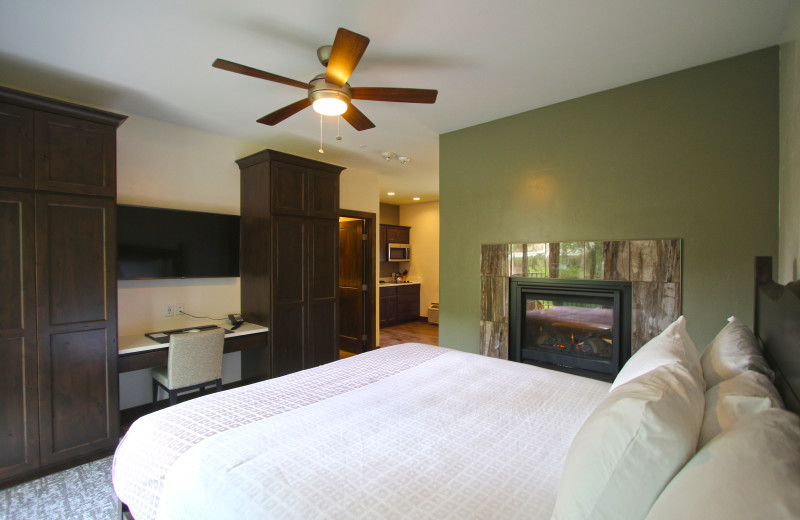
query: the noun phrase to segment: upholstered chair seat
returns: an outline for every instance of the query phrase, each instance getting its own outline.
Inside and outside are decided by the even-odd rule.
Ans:
[[[170,406],[177,403],[177,393],[193,390],[199,390],[202,394],[207,386],[215,385],[217,391],[221,390],[222,361],[224,342],[224,330],[219,328],[211,330],[171,335],[167,365],[150,369],[153,380],[153,405],[157,402],[159,388],[163,388],[168,392]]]

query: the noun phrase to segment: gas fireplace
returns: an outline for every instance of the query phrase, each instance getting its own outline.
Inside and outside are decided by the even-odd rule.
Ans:
[[[631,283],[615,281],[510,278],[509,324],[509,359],[611,382],[631,353]]]

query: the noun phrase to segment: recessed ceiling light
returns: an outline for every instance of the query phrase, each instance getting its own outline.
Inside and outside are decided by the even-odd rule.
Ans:
[[[388,192],[387,195],[391,196],[395,195],[395,192]]]
[[[416,201],[420,200],[420,197],[415,197],[412,199]]]

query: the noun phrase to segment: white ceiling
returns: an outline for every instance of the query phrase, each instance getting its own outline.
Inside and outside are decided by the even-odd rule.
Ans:
[[[379,173],[384,202],[408,203],[414,195],[425,201],[438,199],[438,138],[441,134],[595,92],[778,44],[792,0],[367,0],[333,1],[311,0],[69,0],[1,0],[0,5],[0,84],[174,123],[361,170]],[[272,128],[255,122],[258,118],[305,96],[304,90],[211,68],[212,61],[219,57],[305,82],[323,70],[316,57],[317,46],[329,44],[340,26],[370,37],[371,42],[349,82],[352,86],[434,88],[440,91],[435,105],[402,104],[364,101],[354,103],[378,126],[358,133],[342,120],[340,141],[336,141],[336,119],[326,118],[323,133],[325,155],[319,155],[320,118],[309,108]],[[388,151],[413,158],[411,163],[387,162],[380,155]]]

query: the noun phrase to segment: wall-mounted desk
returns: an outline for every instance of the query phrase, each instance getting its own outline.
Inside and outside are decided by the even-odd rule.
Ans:
[[[242,380],[260,380],[269,377],[268,363],[267,338],[268,328],[263,326],[245,322],[242,326],[225,334],[224,353],[237,352],[242,351]],[[168,343],[160,343],[144,335],[119,336],[118,372],[121,373],[166,365],[168,356]]]

